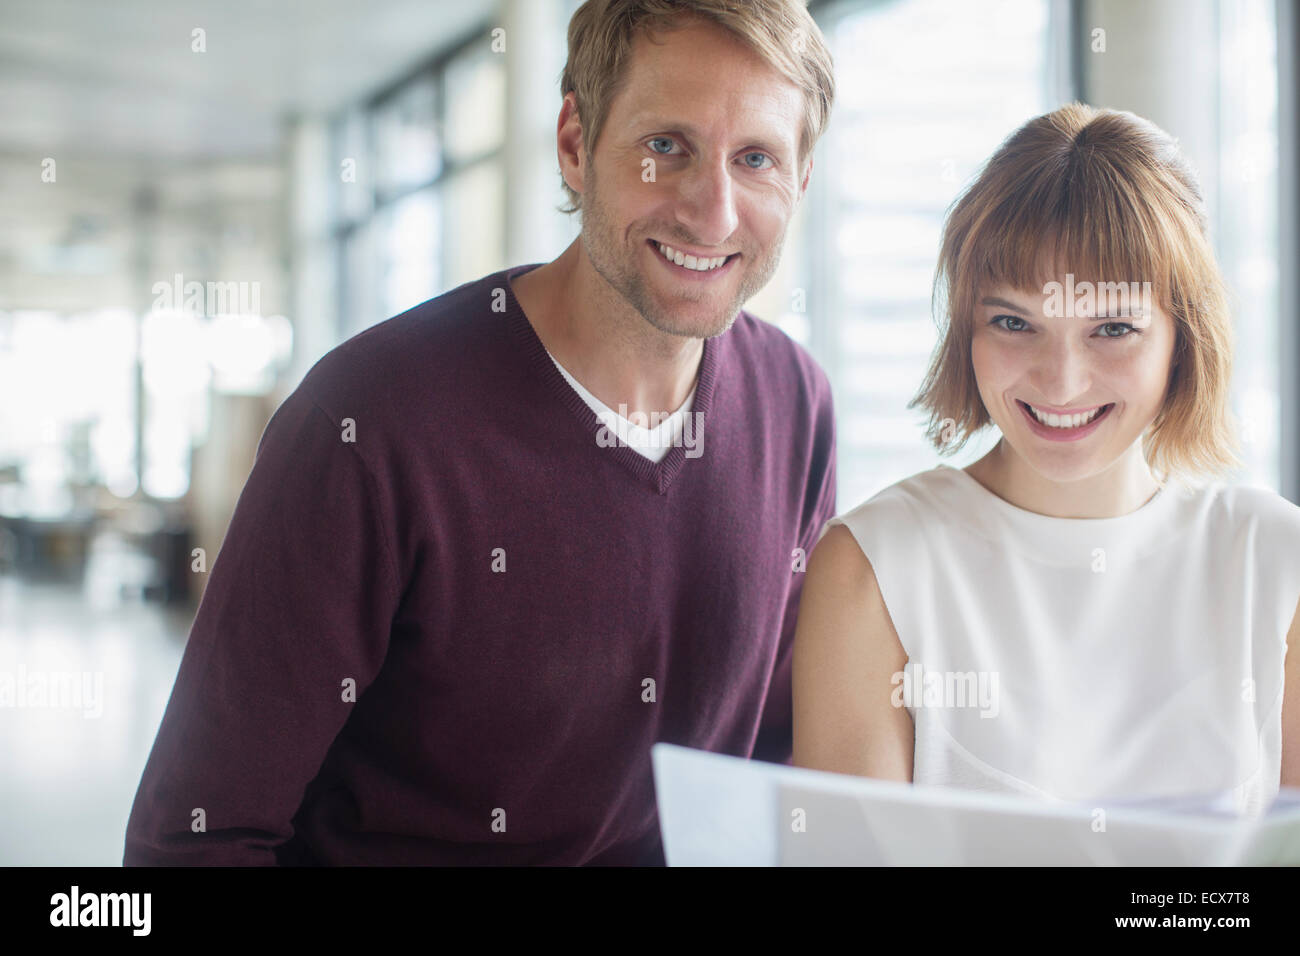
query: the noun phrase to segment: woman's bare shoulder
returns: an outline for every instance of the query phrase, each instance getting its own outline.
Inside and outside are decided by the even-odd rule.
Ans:
[[[809,561],[809,573],[823,579],[845,584],[870,582],[871,586],[876,587],[875,575],[871,564],[851,529],[846,524],[835,524],[828,528],[814,549]]]

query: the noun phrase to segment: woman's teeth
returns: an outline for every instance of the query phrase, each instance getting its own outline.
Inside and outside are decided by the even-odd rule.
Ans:
[[[685,255],[662,243],[656,243],[657,247],[663,256],[677,265],[697,271],[709,271],[719,267],[727,261],[728,257],[724,256],[713,258],[698,258],[692,255]]]
[[[1071,416],[1062,416],[1055,414],[1042,412],[1025,402],[1026,407],[1030,409],[1035,418],[1042,424],[1055,428],[1068,429],[1080,427],[1091,422],[1106,410],[1110,405],[1101,406],[1091,412],[1078,414]]]

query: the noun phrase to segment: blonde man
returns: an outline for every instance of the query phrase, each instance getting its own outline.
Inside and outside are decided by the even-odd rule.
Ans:
[[[834,424],[828,381],[808,355],[781,332],[740,309],[772,277],[833,101],[830,55],[798,0],[590,0],[572,18],[556,144],[564,185],[583,213],[582,236],[550,264],[513,267],[465,285],[358,335],[324,357],[272,418],[215,567],[127,827],[126,863],[523,864],[663,864],[649,752],[657,740],[780,762],[791,757],[790,655],[805,552],[835,509]]]

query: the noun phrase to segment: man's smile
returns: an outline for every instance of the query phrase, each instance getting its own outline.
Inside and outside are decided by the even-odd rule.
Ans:
[[[646,243],[665,267],[681,278],[699,281],[708,281],[729,273],[735,260],[739,259],[740,253],[715,256],[703,256],[677,249],[672,246],[649,238]]]

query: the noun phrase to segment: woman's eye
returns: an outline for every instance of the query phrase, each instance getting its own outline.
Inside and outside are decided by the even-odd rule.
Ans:
[[[1115,334],[1105,333],[1102,337],[1120,338],[1128,336],[1136,331],[1131,324],[1119,322],[1107,322],[1101,328],[1102,330],[1113,329],[1121,329],[1126,331]]]
[[[1022,330],[1025,325],[1012,326],[1008,323],[1020,323],[1025,324],[1025,320],[1021,317],[1010,315],[998,315],[993,318],[992,324],[998,325],[1000,323],[1000,327],[1013,332]]]

